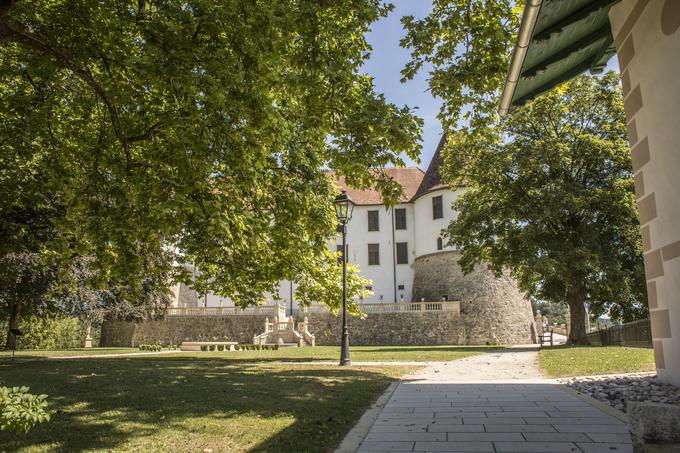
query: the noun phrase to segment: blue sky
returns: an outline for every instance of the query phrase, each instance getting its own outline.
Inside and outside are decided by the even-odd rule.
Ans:
[[[416,114],[424,119],[423,138],[423,147],[421,151],[421,162],[418,166],[425,170],[434,152],[439,140],[441,132],[441,126],[436,117],[441,103],[430,94],[428,89],[426,72],[421,72],[415,79],[404,84],[400,83],[401,76],[400,71],[410,59],[409,51],[400,47],[399,42],[405,33],[400,22],[401,16],[412,15],[416,17],[425,17],[431,9],[431,2],[426,0],[391,0],[395,7],[388,17],[376,22],[367,38],[373,49],[370,60],[364,65],[364,70],[373,77],[377,91],[385,94],[387,100],[399,106],[406,105],[410,107],[417,107]],[[416,165],[410,159],[407,165]]]
[[[441,133],[441,126],[436,116],[442,103],[428,92],[427,71],[421,71],[415,79],[404,84],[400,83],[401,76],[400,71],[410,59],[409,51],[400,47],[399,42],[405,33],[400,22],[401,16],[412,15],[420,18],[425,16],[431,11],[431,0],[389,0],[395,7],[389,16],[375,23],[366,38],[373,48],[370,60],[364,65],[364,70],[373,77],[377,91],[385,94],[387,100],[399,106],[406,105],[413,108],[417,107],[416,114],[424,119],[423,138],[420,167],[425,170],[437,146]],[[614,57],[609,63],[606,69],[618,71],[618,61]],[[416,165],[413,161],[408,160],[407,165]]]

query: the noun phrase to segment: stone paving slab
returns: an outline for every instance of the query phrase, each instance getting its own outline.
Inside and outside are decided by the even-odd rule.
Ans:
[[[504,383],[488,382],[471,384],[415,381],[401,382],[383,408],[367,436],[359,447],[357,452],[443,452],[554,453],[568,452],[581,453],[616,453],[633,452],[627,424],[552,383]]]

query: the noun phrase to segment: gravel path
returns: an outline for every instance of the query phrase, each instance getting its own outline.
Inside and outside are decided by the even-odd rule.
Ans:
[[[434,363],[426,369],[417,371],[404,379],[413,380],[460,382],[497,381],[518,380],[544,380],[545,378],[538,366],[538,353],[539,347],[535,345],[516,346],[481,355],[473,356],[454,361]]]

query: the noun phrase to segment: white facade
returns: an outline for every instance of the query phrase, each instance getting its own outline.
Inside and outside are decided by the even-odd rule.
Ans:
[[[441,189],[426,194],[409,203],[402,203],[388,209],[383,205],[355,205],[353,216],[347,227],[348,261],[359,266],[362,276],[372,281],[373,295],[365,299],[365,303],[412,301],[413,263],[417,257],[452,249],[442,244],[442,249],[438,249],[438,241],[442,231],[457,216],[451,205],[461,191],[457,190]],[[406,214],[406,229],[394,229],[393,219],[394,210],[404,209]],[[396,248],[397,243],[406,243],[408,263],[398,263]],[[369,231],[368,224],[369,211],[378,211],[379,227],[378,231]],[[379,244],[379,264],[369,264],[369,244]],[[442,218],[433,219],[433,197],[442,196]],[[342,236],[338,235],[335,245],[341,247]]]

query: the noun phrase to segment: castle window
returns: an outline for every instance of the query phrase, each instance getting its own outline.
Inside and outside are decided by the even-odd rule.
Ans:
[[[408,247],[406,242],[397,242],[396,245],[397,264],[408,264]]]
[[[437,250],[442,250],[443,248],[443,239],[440,237],[438,237],[437,240]]]
[[[379,211],[377,210],[372,210],[368,211],[368,231],[379,231]]]
[[[443,203],[442,196],[437,196],[432,198],[433,215],[433,219],[438,219],[443,218]]]
[[[394,213],[395,215],[395,229],[398,230],[403,230],[407,229],[406,224],[406,209],[402,208],[398,209],[395,209]]]
[[[405,288],[405,286],[403,285],[398,285],[398,290],[404,290]]]
[[[379,265],[380,261],[379,244],[368,244],[368,265]]]

